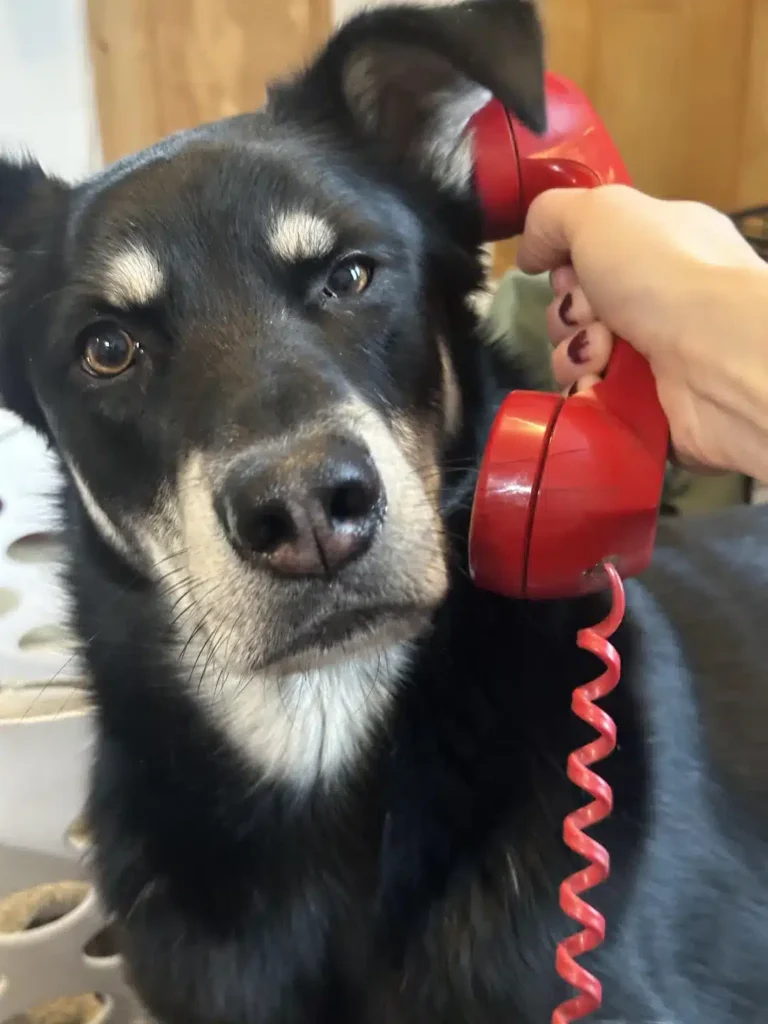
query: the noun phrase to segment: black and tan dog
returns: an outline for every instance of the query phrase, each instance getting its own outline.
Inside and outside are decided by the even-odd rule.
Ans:
[[[601,613],[599,600],[531,605],[498,599],[471,586],[464,557],[477,464],[494,410],[520,375],[483,341],[469,300],[482,284],[480,219],[473,187],[468,121],[495,94],[535,130],[543,126],[542,45],[535,7],[525,0],[474,0],[457,6],[380,8],[342,27],[307,71],[273,89],[264,110],[175,136],[72,189],[28,163],[0,162],[0,387],[6,403],[51,440],[65,468],[70,591],[99,715],[90,809],[102,897],[117,921],[131,976],[151,1015],[165,1024],[541,1024],[567,992],[554,975],[554,944],[572,929],[557,907],[558,884],[576,866],[561,842],[561,818],[583,798],[564,777],[566,754],[587,738],[570,713],[570,692],[598,668],[574,647],[574,631]],[[604,1021],[722,1024],[768,1021],[768,609],[765,515],[751,512],[662,531],[655,570],[630,588],[629,619],[619,638],[625,678],[610,703],[622,742],[604,770],[615,791],[616,813],[596,835],[612,850],[612,876],[594,898],[609,920],[608,943],[587,962],[605,982]]]

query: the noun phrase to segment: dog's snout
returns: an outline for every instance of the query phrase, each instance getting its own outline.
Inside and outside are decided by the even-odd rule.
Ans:
[[[223,518],[232,542],[243,556],[279,575],[298,577],[331,576],[364,553],[370,546],[381,524],[384,512],[384,494],[381,480],[369,452],[356,441],[334,436],[261,459],[237,471],[227,483],[223,497]]]

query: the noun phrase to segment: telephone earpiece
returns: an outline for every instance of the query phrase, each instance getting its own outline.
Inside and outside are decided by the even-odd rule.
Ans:
[[[546,393],[518,391],[508,394],[494,422],[481,466],[472,515],[469,554],[471,574],[479,586],[511,597],[544,598],[577,596],[605,586],[606,575],[593,570],[610,561],[623,577],[636,575],[648,567],[654,543],[668,447],[668,428],[648,363],[625,342],[617,338],[607,374],[597,386],[568,398]],[[551,74],[547,79],[548,130],[539,138],[518,122],[498,101],[492,101],[474,118],[475,174],[485,220],[488,242],[521,233],[529,205],[538,194],[553,187],[590,187],[610,183],[629,183],[629,175],[601,120],[585,96],[567,80]]]

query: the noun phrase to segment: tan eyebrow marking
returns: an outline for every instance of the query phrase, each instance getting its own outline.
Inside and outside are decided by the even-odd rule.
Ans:
[[[330,225],[322,218],[307,211],[296,210],[278,215],[267,234],[267,241],[273,253],[285,262],[295,262],[305,259],[314,259],[326,256],[332,251],[336,242],[336,234]]]
[[[157,299],[162,293],[165,283],[165,274],[156,256],[142,243],[133,242],[110,257],[103,274],[103,284],[105,297],[110,304],[120,308],[136,305],[146,305]]]

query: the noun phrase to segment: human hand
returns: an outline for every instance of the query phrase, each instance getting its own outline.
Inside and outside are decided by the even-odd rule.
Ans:
[[[756,418],[768,429],[768,333],[757,351],[743,322],[755,307],[750,294],[759,287],[768,302],[768,269],[726,216],[698,203],[660,201],[623,186],[606,186],[590,190],[553,190],[542,195],[531,205],[518,256],[520,268],[531,273],[550,270],[556,297],[547,314],[548,331],[554,347],[553,368],[558,385],[565,389],[591,387],[605,370],[612,350],[612,332],[625,338],[649,360],[656,379],[660,400],[669,421],[673,446],[680,461],[688,465],[720,469],[736,467],[745,445],[751,450],[758,438],[744,438],[745,419],[755,402],[763,403]],[[762,377],[761,395],[740,396],[748,372]],[[768,448],[768,435],[761,436],[761,448]],[[755,423],[745,424],[754,433]]]

